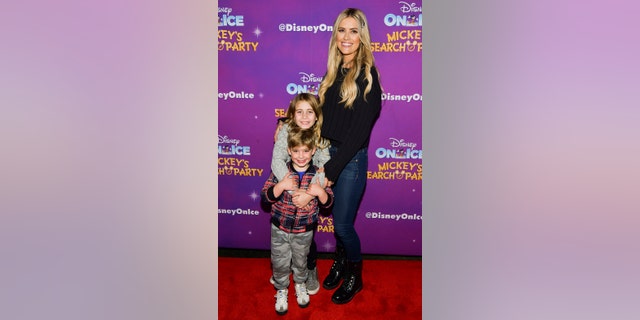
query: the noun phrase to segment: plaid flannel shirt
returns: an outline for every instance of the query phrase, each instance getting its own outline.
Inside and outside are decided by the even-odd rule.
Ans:
[[[333,193],[330,187],[324,187],[329,197],[325,204],[320,203],[317,197],[314,197],[309,204],[304,208],[298,208],[294,205],[292,196],[289,192],[285,191],[279,197],[275,197],[273,191],[273,187],[279,182],[272,172],[264,185],[261,192],[262,197],[266,202],[271,204],[271,222],[283,231],[291,233],[299,233],[313,230],[314,226],[318,219],[319,207],[328,208],[333,204]],[[298,184],[298,189],[307,189],[311,181],[316,174],[317,167],[311,164],[301,179],[297,173],[293,168],[291,162],[287,162],[287,166],[289,170],[288,175],[292,175]]]

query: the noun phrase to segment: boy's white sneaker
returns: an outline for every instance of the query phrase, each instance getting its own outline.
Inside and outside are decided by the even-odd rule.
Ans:
[[[296,283],[295,285],[296,297],[298,305],[303,308],[307,307],[309,304],[309,297],[307,289],[305,283]]]
[[[276,300],[275,305],[275,310],[278,315],[283,315],[287,313],[288,309],[288,289],[280,289],[282,290],[277,290],[277,292],[275,296]]]

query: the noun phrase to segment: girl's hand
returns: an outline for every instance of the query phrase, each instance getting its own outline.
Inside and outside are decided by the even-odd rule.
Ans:
[[[278,124],[274,134],[274,143],[277,139],[277,137],[279,132],[282,128],[284,123],[283,121],[278,121]]]
[[[295,206],[299,208],[303,208],[307,206],[311,201],[314,197],[303,190],[298,190],[294,192],[293,198],[293,202]]]
[[[318,183],[320,182],[316,182],[309,185],[309,187],[306,191],[306,193],[312,196],[317,197],[321,195],[325,192],[324,188]]]
[[[286,176],[285,177],[282,181],[278,182],[278,183],[283,190],[288,191],[295,191],[297,188],[297,183],[292,174]]]

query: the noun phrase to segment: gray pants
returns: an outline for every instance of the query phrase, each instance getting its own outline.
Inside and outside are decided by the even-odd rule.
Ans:
[[[274,285],[277,290],[288,288],[290,283],[289,276],[291,270],[293,270],[293,278],[295,283],[304,283],[307,279],[308,275],[307,264],[307,257],[313,237],[313,231],[301,233],[288,233],[271,224],[271,260],[273,272]]]

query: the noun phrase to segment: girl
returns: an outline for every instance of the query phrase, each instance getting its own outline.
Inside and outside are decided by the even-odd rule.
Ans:
[[[323,121],[322,112],[317,97],[309,93],[299,93],[291,102],[287,110],[285,119],[282,127],[278,129],[272,155],[271,169],[278,180],[281,181],[286,178],[286,174],[290,171],[286,168],[286,164],[290,159],[287,149],[287,138],[291,129],[298,127],[304,130],[308,129],[313,130],[316,140],[316,144],[318,149],[312,159],[314,164],[320,168],[320,173],[313,179],[312,184],[319,180],[320,184],[324,187],[324,179],[323,166],[330,158],[328,149],[329,145],[328,141],[322,138],[320,132]]]
[[[277,128],[275,142],[273,150],[271,169],[276,178],[280,181],[293,178],[287,175],[289,171],[286,164],[289,161],[290,157],[287,151],[287,139],[290,131],[294,128],[300,128],[304,130],[312,130],[315,136],[317,149],[312,159],[313,164],[319,168],[311,183],[319,182],[322,187],[326,186],[323,167],[330,157],[329,152],[329,144],[327,140],[322,138],[320,134],[323,121],[322,112],[317,97],[309,93],[299,93],[291,102],[286,113],[286,118],[282,126]],[[306,282],[306,287],[309,294],[313,295],[317,293],[320,287],[318,279],[317,264],[317,246],[315,240],[312,240],[309,253],[307,257],[308,278]],[[308,194],[303,190],[294,193],[293,200],[294,204],[298,207],[305,207],[313,196]],[[273,277],[269,281],[274,284]]]

